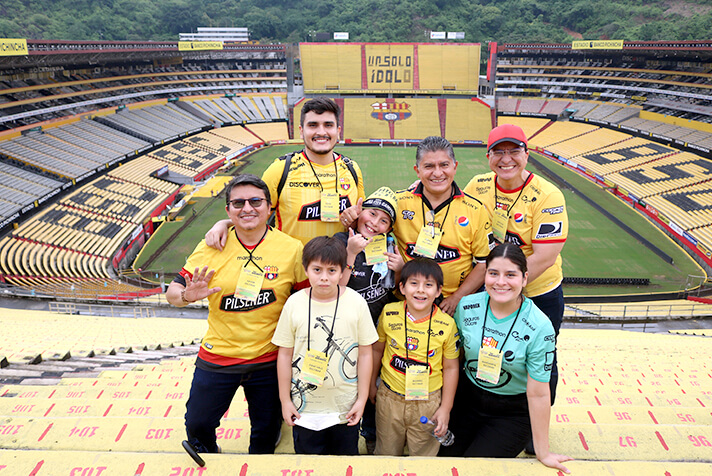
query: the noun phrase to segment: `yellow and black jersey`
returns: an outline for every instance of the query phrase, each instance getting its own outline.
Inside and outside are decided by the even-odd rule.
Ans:
[[[564,196],[558,188],[544,179],[531,173],[522,187],[512,190],[506,190],[497,185],[495,173],[489,173],[475,176],[465,188],[465,192],[475,197],[485,204],[491,219],[494,208],[498,208],[508,213],[509,218],[505,240],[519,246],[527,257],[533,253],[533,244],[538,243],[560,243],[566,241],[568,233],[568,219]],[[533,297],[547,293],[559,286],[563,279],[561,256],[558,256],[555,263],[537,278],[529,282],[525,290],[526,296]]]
[[[473,261],[483,262],[494,245],[488,214],[481,202],[461,191],[453,181],[453,193],[451,197],[436,208],[434,220],[426,222],[426,217],[431,208],[430,203],[424,195],[422,182],[414,190],[401,190],[396,193],[399,211],[394,228],[401,254],[408,260],[415,257],[414,248],[421,229],[424,225],[440,228],[443,233],[435,259],[441,267],[444,275],[443,296],[447,297],[457,290],[473,268]]]
[[[444,359],[457,359],[459,355],[459,335],[454,319],[435,306],[435,313],[421,320],[414,322],[406,318],[405,302],[395,302],[385,306],[379,319],[378,328],[378,341],[386,343],[381,363],[381,377],[393,391],[405,394],[405,374],[407,365],[412,364],[428,365],[429,370],[429,393],[439,389],[443,386],[442,372]]]
[[[215,271],[208,287],[221,287],[220,291],[209,296],[208,330],[202,341],[199,357],[209,363],[221,366],[240,364],[250,364],[276,360],[277,348],[271,340],[283,306],[293,289],[305,285],[306,277],[301,261],[303,245],[298,241],[277,230],[270,229],[260,243],[251,249],[253,262],[265,272],[261,290],[254,302],[234,297],[239,276],[244,265],[251,258],[248,250],[238,241],[234,229],[230,227],[227,242],[222,252],[207,246],[201,241],[190,256],[176,281],[186,283],[185,279],[192,276],[196,268],[201,269],[205,266]]]
[[[278,193],[278,187],[284,171],[285,163],[284,158],[277,158],[265,171],[262,178],[268,186],[276,214],[276,227],[305,244],[312,238],[325,235],[331,236],[345,230],[341,222],[321,222],[321,190],[339,193],[341,211],[355,204],[358,198],[365,198],[362,174],[357,164],[349,159],[334,152],[335,161],[326,165],[320,165],[309,160],[303,150],[292,156],[288,174],[282,190]],[[349,161],[357,176],[358,182],[354,177],[345,161]]]

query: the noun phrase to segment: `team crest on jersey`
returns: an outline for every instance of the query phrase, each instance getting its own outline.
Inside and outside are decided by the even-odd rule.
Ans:
[[[265,277],[269,280],[273,280],[277,278],[278,276],[278,267],[274,266],[265,266],[264,269],[265,273]]]
[[[482,346],[487,347],[496,348],[498,344],[498,341],[491,337],[485,337],[482,342]]]
[[[371,115],[374,119],[392,122],[400,120],[404,120],[410,117],[412,113],[409,109],[409,105],[405,102],[395,102],[391,103],[383,102],[378,102],[371,104],[372,110]]]
[[[348,179],[341,177],[343,178],[339,178],[341,188],[345,191],[347,191],[349,190],[351,185]]]
[[[406,342],[406,348],[410,351],[412,351],[417,350],[419,341],[419,339],[415,337],[407,337]]]

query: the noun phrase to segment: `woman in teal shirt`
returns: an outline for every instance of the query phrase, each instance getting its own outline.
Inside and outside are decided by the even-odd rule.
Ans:
[[[454,316],[464,351],[464,365],[451,415],[451,430],[455,436],[455,445],[441,448],[440,456],[502,457],[511,458],[521,453],[532,434],[537,458],[547,466],[569,472],[561,463],[572,458],[549,452],[550,389],[549,382],[555,347],[554,330],[550,321],[522,292],[528,277],[526,257],[518,246],[505,242],[492,250],[486,260],[485,291],[465,297],[459,303]]]

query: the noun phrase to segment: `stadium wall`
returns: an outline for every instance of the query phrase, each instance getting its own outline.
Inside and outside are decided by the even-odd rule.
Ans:
[[[640,118],[650,120],[671,124],[691,129],[712,133],[712,124],[666,115],[648,111],[641,111]]]

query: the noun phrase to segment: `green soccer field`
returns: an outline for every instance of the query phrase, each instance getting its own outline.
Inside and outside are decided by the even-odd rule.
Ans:
[[[619,200],[582,177],[564,167],[543,158],[538,158],[548,169],[561,176],[580,192],[590,197],[674,259],[673,265],[667,263],[589,205],[577,194],[570,190],[564,191],[568,209],[570,224],[569,236],[562,254],[565,276],[577,277],[650,278],[650,286],[565,286],[565,295],[649,294],[675,291],[684,288],[687,276],[702,274],[698,266],[685,252],[645,219]],[[224,197],[196,199],[194,204],[183,209],[184,222],[165,222],[145,247],[135,263],[135,268],[162,270],[168,281],[178,272],[193,249],[216,220],[225,217]],[[355,160],[363,171],[366,195],[383,185],[395,189],[405,188],[417,178],[413,169],[416,148],[348,146],[337,147],[337,151]],[[463,188],[473,175],[489,171],[484,148],[455,148],[455,154],[459,163],[456,181]],[[266,147],[250,156],[240,172],[261,175],[274,158],[300,148],[296,145]],[[186,226],[185,219],[193,221]],[[193,218],[192,208],[197,212]],[[536,171],[530,163],[529,169]]]

